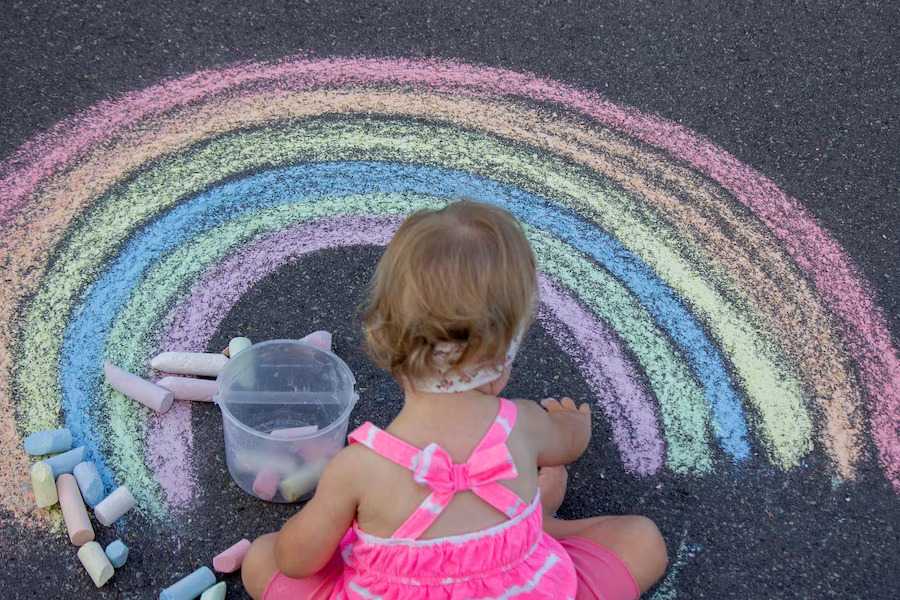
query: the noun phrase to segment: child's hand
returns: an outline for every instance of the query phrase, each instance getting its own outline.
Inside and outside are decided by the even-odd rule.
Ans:
[[[586,402],[577,407],[572,398],[564,397],[560,400],[550,397],[539,402],[546,411],[545,418],[549,425],[544,436],[546,445],[539,459],[541,466],[567,464],[577,459],[585,450],[589,442],[591,434],[591,408]]]
[[[588,403],[583,403],[576,408],[575,402],[570,397],[563,397],[561,401],[554,398],[547,398],[541,401],[541,405],[552,415],[555,413],[573,413],[579,416],[585,417],[590,421],[591,410]]]

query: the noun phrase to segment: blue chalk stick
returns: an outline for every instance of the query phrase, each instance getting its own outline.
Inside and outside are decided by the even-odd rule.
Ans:
[[[70,431],[64,427],[60,429],[39,431],[27,436],[24,441],[24,445],[26,453],[33,456],[64,452],[72,448],[72,436]]]
[[[83,498],[86,504],[93,508],[104,498],[105,492],[103,484],[95,465],[91,462],[81,462],[74,467],[73,473],[77,482]]]
[[[129,549],[121,540],[117,539],[108,545],[105,550],[105,553],[114,567],[117,569],[124,565],[127,560]]]
[[[53,476],[57,477],[62,474],[67,473],[72,473],[76,465],[84,461],[85,448],[81,446],[64,453],[56,455],[43,461],[50,466],[53,472]]]
[[[166,588],[160,593],[159,600],[192,600],[203,593],[207,589],[215,584],[216,580],[213,573],[209,568],[204,566],[170,586]]]

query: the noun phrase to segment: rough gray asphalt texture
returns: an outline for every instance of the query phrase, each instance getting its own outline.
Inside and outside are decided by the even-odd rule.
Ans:
[[[87,2],[81,3],[3,2],[0,23],[0,158],[43,128],[106,97],[235,60],[275,58],[305,50],[317,55],[443,57],[522,70],[600,91],[612,100],[672,119],[700,132],[802,200],[848,251],[875,288],[898,345],[900,338],[900,239],[898,221],[900,74],[896,31],[900,18],[897,2],[747,3],[748,8],[713,2],[488,2],[450,2]],[[761,461],[699,481],[664,475],[641,481],[623,474],[603,420],[596,417],[593,447],[571,470],[571,485],[563,516],[638,512],[658,520],[673,553],[684,543],[684,561],[675,583],[679,598],[898,598],[900,587],[900,503],[873,463],[865,467],[858,483],[834,489],[827,469],[815,457],[791,474],[771,472]],[[67,544],[38,534],[0,527],[0,596],[7,598],[149,598],[240,536],[251,537],[277,527],[294,509],[261,504],[238,491],[222,463],[220,417],[212,407],[195,412],[196,451],[211,458],[203,467],[204,494],[195,513],[178,517],[176,536],[132,521],[124,535],[133,553],[113,584],[95,592]],[[224,320],[210,348],[218,350],[236,333],[256,339],[299,336],[319,327],[334,330],[336,350],[355,370],[364,396],[350,426],[369,419],[383,426],[400,405],[396,385],[368,364],[362,354],[354,310],[379,253],[378,249],[335,249],[307,257],[260,283]],[[508,395],[537,398],[561,393],[588,396],[576,370],[539,328],[534,328],[522,351]],[[236,577],[229,577],[229,598],[242,597]]]

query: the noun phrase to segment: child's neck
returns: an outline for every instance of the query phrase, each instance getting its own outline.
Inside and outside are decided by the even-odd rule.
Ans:
[[[461,411],[476,407],[483,408],[487,402],[492,406],[496,400],[496,395],[490,394],[484,390],[478,389],[455,393],[426,393],[407,388],[405,392],[405,401],[399,417],[417,420],[422,418],[433,419],[457,419]]]

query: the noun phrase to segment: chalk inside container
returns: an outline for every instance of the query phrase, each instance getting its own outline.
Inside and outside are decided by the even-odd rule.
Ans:
[[[233,479],[241,489],[258,498],[274,502],[291,502],[303,500],[314,490],[322,462],[331,459],[343,446],[350,414],[358,397],[355,390],[355,380],[348,366],[333,353],[299,340],[275,340],[255,344],[236,355],[224,366],[217,380],[219,388],[215,401],[222,410],[227,464]],[[286,495],[279,483],[296,472],[313,473],[299,486],[288,486]]]

